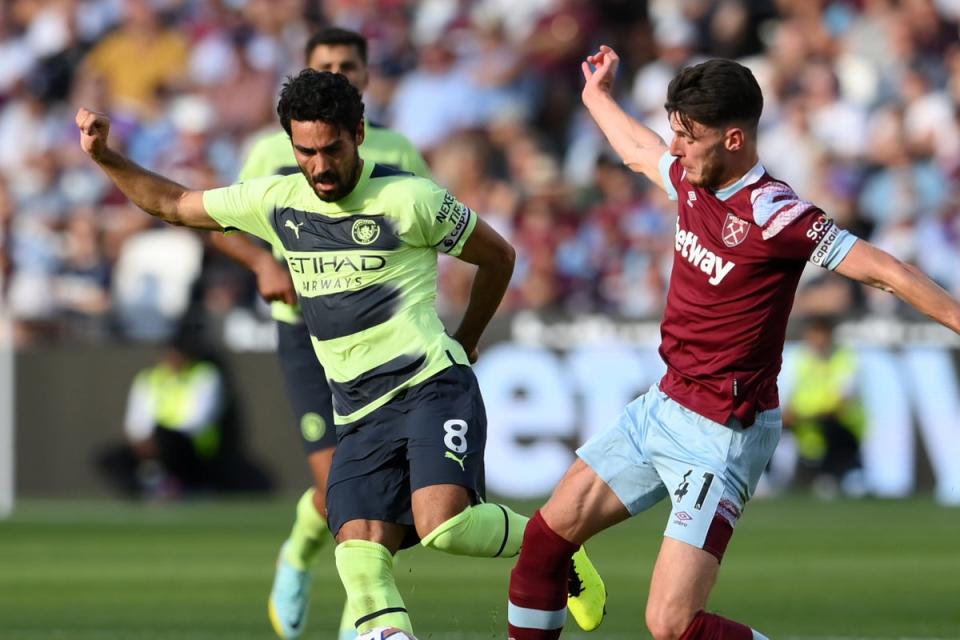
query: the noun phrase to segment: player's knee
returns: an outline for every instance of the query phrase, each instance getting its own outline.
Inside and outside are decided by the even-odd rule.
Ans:
[[[426,538],[440,527],[461,515],[471,506],[471,500],[468,491],[463,487],[451,485],[437,485],[417,490],[413,495],[412,504],[414,523],[418,536],[422,539]]]
[[[648,602],[645,614],[645,623],[654,640],[677,640],[683,636],[693,617],[691,613],[667,607],[652,605]]]
[[[415,526],[418,536],[422,539],[427,539],[439,529],[445,528],[449,528],[451,522],[454,522],[465,511],[450,512],[445,510],[427,514],[422,517],[415,517]],[[443,538],[442,534],[441,536],[435,536],[439,539]]]
[[[380,544],[365,540],[348,540],[340,543],[335,550],[335,561],[338,572],[345,587],[356,584],[367,585],[378,585],[392,582],[393,557],[389,549]]]
[[[424,547],[448,553],[455,553],[457,545],[457,535],[459,531],[466,523],[467,515],[465,511],[446,520],[431,526],[432,523],[417,523],[417,531]]]

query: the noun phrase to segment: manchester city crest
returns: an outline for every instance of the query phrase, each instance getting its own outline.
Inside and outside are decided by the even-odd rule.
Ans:
[[[355,221],[352,227],[352,237],[355,242],[361,245],[369,245],[376,241],[380,234],[380,226],[376,221],[368,219],[360,219]]]

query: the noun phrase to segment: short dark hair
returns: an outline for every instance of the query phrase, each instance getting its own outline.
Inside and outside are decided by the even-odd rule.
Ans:
[[[308,63],[314,49],[319,46],[355,46],[364,65],[368,63],[367,52],[367,41],[365,37],[358,33],[337,27],[326,27],[315,33],[310,37],[305,47],[305,61]]]
[[[713,59],[684,69],[670,82],[664,107],[669,115],[676,113],[683,127],[689,130],[693,121],[715,128],[738,122],[746,124],[755,133],[763,107],[763,97],[758,83],[748,68],[734,61],[725,59]]]
[[[282,88],[277,108],[277,112],[283,128],[287,134],[291,135],[291,120],[304,121],[323,121],[355,132],[363,117],[364,107],[360,94],[343,75],[308,68],[303,70],[295,77],[288,76]]]

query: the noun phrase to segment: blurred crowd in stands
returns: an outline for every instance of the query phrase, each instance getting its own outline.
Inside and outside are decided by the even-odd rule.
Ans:
[[[365,97],[368,117],[403,132],[423,151],[438,182],[487,219],[518,248],[518,266],[503,309],[567,313],[598,312],[629,318],[657,317],[664,301],[673,249],[675,208],[658,190],[627,170],[611,152],[580,104],[581,60],[603,42],[621,54],[619,101],[669,139],[668,123],[662,107],[667,83],[679,68],[709,57],[734,57],[751,67],[765,92],[759,151],[766,168],[850,230],[924,269],[956,296],[960,288],[960,0],[26,0],[0,3],[0,300],[14,315],[20,345],[52,340],[153,339],[165,337],[189,307],[219,319],[233,313],[264,313],[251,276],[215,252],[203,235],[160,225],[130,206],[80,150],[73,116],[80,104],[111,114],[112,140],[138,162],[195,189],[233,182],[252,139],[278,127],[274,108],[280,82],[303,65],[302,47],[313,29],[333,23],[369,37],[372,80]],[[799,312],[901,314],[892,297],[876,295],[811,267],[797,300]],[[456,313],[464,304],[472,271],[454,260],[442,261],[441,312]]]

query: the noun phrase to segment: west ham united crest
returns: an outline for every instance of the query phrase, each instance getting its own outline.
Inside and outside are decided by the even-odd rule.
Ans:
[[[732,213],[728,212],[722,230],[722,240],[726,246],[732,248],[742,243],[747,237],[750,225],[748,222],[739,218]]]

